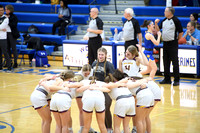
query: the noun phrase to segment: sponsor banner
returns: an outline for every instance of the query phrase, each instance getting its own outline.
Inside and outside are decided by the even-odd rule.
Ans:
[[[72,44],[64,43],[63,46],[63,65],[66,66],[70,66],[81,67],[85,64],[88,64],[88,45],[86,44]],[[113,62],[112,61],[112,46],[103,45],[102,47],[106,48],[108,53],[107,54],[107,61]]]
[[[186,49],[179,49],[178,51],[179,67],[179,71],[180,73],[193,74],[197,74],[197,52],[196,50]],[[160,71],[163,72],[164,72],[163,57],[163,48],[161,48],[160,51]],[[170,72],[173,72],[173,65],[171,62],[170,68]]]

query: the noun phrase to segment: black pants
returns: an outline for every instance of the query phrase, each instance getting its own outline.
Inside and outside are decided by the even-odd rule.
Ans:
[[[102,39],[100,35],[98,35],[98,36],[93,38],[89,38],[88,45],[88,57],[89,63],[91,66],[93,62],[96,58],[97,60],[97,51],[102,45]]]
[[[0,68],[1,70],[3,66],[2,59],[2,54],[3,52],[6,62],[7,67],[8,65],[8,69],[11,69],[11,61],[7,51],[7,39],[0,39]]]
[[[55,35],[56,31],[56,28],[59,27],[60,27],[58,30],[58,34],[61,35],[65,35],[65,30],[66,26],[70,23],[68,21],[68,23],[63,20],[59,20],[53,24],[52,33],[52,35]]]
[[[136,45],[137,43],[138,45],[138,43],[137,39],[133,39],[135,40],[125,41],[125,45],[124,43],[125,47],[125,53],[127,49],[130,45],[133,45],[138,49]]]
[[[109,93],[104,93],[105,99],[105,122],[106,128],[112,128],[112,115],[110,109],[112,102],[112,100],[108,94]]]
[[[14,59],[14,63],[17,63],[18,56],[16,46],[16,38],[14,38],[11,32],[7,32],[7,50],[11,60],[12,56],[11,55],[11,48],[13,53]]]
[[[171,61],[173,66],[174,81],[178,81],[180,80],[179,69],[178,54],[178,40],[174,40],[174,41],[165,42],[164,40],[163,50],[163,54],[164,70],[164,74],[165,80],[171,81],[170,66]]]

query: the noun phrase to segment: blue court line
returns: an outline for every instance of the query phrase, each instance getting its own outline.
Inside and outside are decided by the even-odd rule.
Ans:
[[[15,130],[14,126],[8,123],[1,121],[0,122],[1,123],[3,123],[10,126],[12,129],[13,130],[9,133],[13,133]]]
[[[27,106],[15,109],[3,112],[0,112],[0,114],[2,114],[6,113],[11,112],[22,109],[32,107],[32,105],[28,105],[30,106]]]

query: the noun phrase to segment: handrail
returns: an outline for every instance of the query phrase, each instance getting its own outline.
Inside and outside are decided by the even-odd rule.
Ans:
[[[90,15],[90,5],[93,5],[91,4],[96,3],[96,0],[94,0],[88,5],[89,7],[89,17]],[[91,18],[90,19],[91,21]]]
[[[117,7],[116,0],[114,0],[115,6],[115,10],[116,14],[118,14]]]

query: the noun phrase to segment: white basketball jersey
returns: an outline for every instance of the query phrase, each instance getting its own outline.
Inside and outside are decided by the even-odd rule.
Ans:
[[[128,74],[128,76],[135,76],[142,77],[140,73],[139,72],[139,68],[141,67],[137,66],[136,61],[135,59],[130,60],[125,58],[124,58],[122,62],[122,69],[124,73]]]

